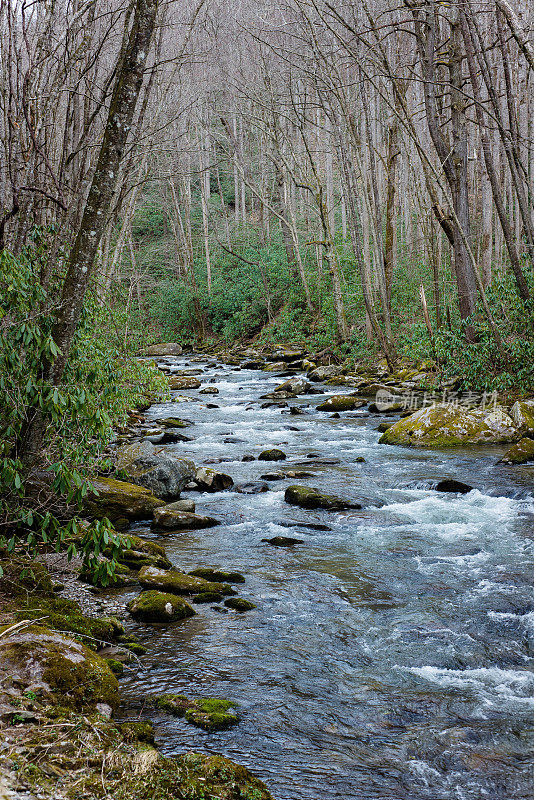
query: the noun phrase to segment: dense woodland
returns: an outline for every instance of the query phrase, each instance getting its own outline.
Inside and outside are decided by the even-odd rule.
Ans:
[[[199,346],[281,341],[327,347],[351,362],[385,357],[391,371],[403,359],[433,358],[444,375],[456,375],[465,389],[527,390],[533,379],[532,281],[534,258],[534,63],[532,7],[522,0],[446,3],[429,0],[338,2],[291,0],[282,3],[213,0],[161,3],[156,0],[27,3],[5,0],[0,7],[1,86],[0,237],[0,386],[3,394],[4,486],[18,495],[24,478],[43,461],[43,445],[61,490],[85,491],[75,468],[109,433],[110,425],[145,392],[147,379],[156,391],[161,379],[131,357],[141,346],[163,339]],[[22,504],[23,521],[34,517]]]

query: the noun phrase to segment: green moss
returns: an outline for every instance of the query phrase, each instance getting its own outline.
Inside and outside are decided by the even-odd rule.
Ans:
[[[153,726],[149,721],[142,721],[140,722],[130,722],[121,724],[120,729],[123,734],[126,741],[137,741],[149,744],[154,744],[155,738]]]
[[[204,713],[223,713],[236,706],[235,702],[219,698],[200,698],[195,701],[195,705],[198,710]]]
[[[75,633],[87,639],[85,643],[94,646],[99,642],[106,642],[113,641],[117,634],[116,624],[111,620],[103,618],[93,618],[82,615],[79,603],[72,600],[54,597],[50,598],[43,598],[33,597],[26,600],[23,608],[16,612],[16,619],[35,619],[55,630]],[[90,639],[97,640],[92,643],[88,641]]]
[[[176,595],[153,590],[142,592],[139,596],[128,603],[127,607],[134,618],[139,619],[145,622],[171,622],[193,616],[196,612],[183,598]]]
[[[192,600],[193,604],[216,603],[222,602],[223,598],[222,594],[215,592],[203,592],[195,596]]]
[[[180,717],[184,717],[187,710],[194,706],[194,701],[191,700],[184,695],[176,694],[166,694],[157,698],[155,704],[157,708],[174,716]]]
[[[189,573],[190,575],[202,578],[211,582],[217,582],[233,584],[238,583],[245,583],[245,578],[240,572],[229,572],[208,568],[202,567],[194,570]]]
[[[111,658],[104,659],[113,673],[113,674],[119,677],[123,675],[124,670],[124,666],[122,662]]]
[[[242,613],[252,609],[256,608],[256,605],[249,601],[242,598],[233,597],[225,600],[223,604],[227,607]]]
[[[186,722],[201,728],[209,732],[221,730],[225,729],[238,723],[239,719],[236,714],[220,713],[216,712],[212,713],[205,713],[190,708],[185,715]]]
[[[5,594],[16,597],[27,595],[30,591],[32,595],[37,594],[44,596],[53,595],[53,584],[47,569],[44,564],[26,559],[20,558],[14,558],[0,562],[2,574],[0,578],[0,590]]]

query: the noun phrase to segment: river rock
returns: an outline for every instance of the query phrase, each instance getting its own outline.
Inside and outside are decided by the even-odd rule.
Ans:
[[[193,616],[196,612],[183,598],[176,595],[154,590],[149,590],[143,592],[137,597],[127,604],[127,608],[134,618],[145,622],[158,623],[172,622]]]
[[[234,491],[244,494],[256,494],[263,493],[269,491],[269,487],[268,484],[262,481],[253,481],[245,483],[234,486]]]
[[[322,493],[316,488],[299,485],[291,485],[286,490],[284,496],[285,502],[307,509],[316,509],[320,508],[330,510],[361,509],[361,505],[333,495],[329,495]]]
[[[188,427],[192,424],[190,421],[179,418],[173,417],[166,417],[168,418],[158,419],[157,422],[159,425],[165,428],[179,428]]]
[[[277,536],[270,538],[265,538],[261,540],[263,543],[267,543],[272,546],[279,547],[291,547],[297,544],[303,543],[303,540],[282,536]]]
[[[245,583],[245,578],[240,572],[231,572],[223,571],[208,567],[199,567],[189,573],[191,575],[202,578],[211,582],[227,583],[231,584],[240,583],[238,584]]]
[[[160,591],[181,595],[195,595],[205,592],[215,592],[225,595],[232,595],[236,592],[227,584],[223,583],[206,581],[202,578],[183,573],[176,569],[164,570],[153,567],[145,567],[140,570],[138,577],[138,581],[144,588],[151,589],[156,589]]]
[[[192,461],[174,456],[170,452],[155,448],[150,442],[144,441],[119,448],[117,452],[117,466],[127,473],[132,482],[150,490],[159,497],[166,499],[178,498],[185,485],[196,475],[196,468]]]
[[[115,676],[104,659],[84,645],[59,633],[37,625],[0,637],[0,681],[4,687],[16,685],[37,688],[56,702],[81,712],[97,710],[109,716],[119,702],[118,684]]]
[[[258,460],[263,461],[279,461],[287,459],[286,453],[281,450],[277,448],[273,448],[268,450],[262,451],[258,457]]]
[[[270,472],[260,475],[261,480],[268,481],[273,481],[284,480],[286,476],[283,472]]]
[[[366,405],[365,400],[348,395],[334,395],[317,406],[317,410],[330,412],[349,411],[354,410]]]
[[[316,367],[309,371],[307,376],[310,381],[317,382],[321,382],[333,377],[339,376],[341,371],[340,367],[336,365],[330,365],[328,366],[322,366]]]
[[[219,394],[219,390],[217,387],[213,387],[209,386],[204,388],[200,390],[199,394],[206,395],[214,395]]]
[[[256,608],[255,604],[243,598],[232,597],[225,600],[224,603],[225,606],[241,613]]]
[[[196,377],[190,376],[175,376],[169,378],[168,383],[170,389],[179,391],[199,389],[201,386],[201,382]]]
[[[512,464],[522,464],[530,461],[534,461],[534,439],[525,437],[509,448],[501,460],[503,463]]]
[[[534,399],[530,399],[528,400],[518,401],[511,407],[510,415],[518,429],[523,433],[530,434],[534,434]]]
[[[167,530],[195,530],[213,527],[219,524],[219,521],[211,517],[181,510],[181,508],[175,508],[176,504],[174,503],[155,509],[152,524],[152,529]]]
[[[177,343],[160,343],[149,346],[145,349],[143,353],[146,356],[178,356],[182,354],[183,350],[181,346]]]
[[[421,409],[397,422],[383,434],[378,443],[395,444],[419,447],[448,447],[479,444],[494,444],[516,441],[519,437],[519,433],[511,417],[499,408],[490,412],[457,407],[447,404],[439,404]]]
[[[434,487],[436,491],[445,492],[465,494],[472,491],[473,487],[469,485],[454,479],[444,479],[439,482]]]
[[[150,518],[154,510],[165,505],[165,501],[157,496],[147,488],[135,484],[117,480],[108,477],[92,478],[92,485],[98,494],[91,492],[84,500],[84,511],[93,517],[100,518],[106,517],[112,521],[125,518],[137,520]]]
[[[310,386],[307,380],[301,377],[295,377],[288,380],[276,387],[275,391],[277,394],[281,392],[297,395],[306,393]]]
[[[131,534],[127,534],[126,538],[131,547],[123,549],[118,559],[119,563],[124,564],[131,569],[139,569],[143,566],[147,566],[152,565],[161,568],[170,568],[172,565],[166,555],[164,548],[156,543]],[[111,551],[105,550],[104,553],[107,557],[111,555]]]
[[[234,483],[233,479],[227,474],[208,468],[201,468],[196,472],[194,480],[197,490],[203,492],[216,492],[230,489]]]

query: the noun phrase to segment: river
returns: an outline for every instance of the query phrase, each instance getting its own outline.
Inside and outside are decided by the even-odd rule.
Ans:
[[[229,698],[238,702],[243,721],[228,731],[207,734],[177,718],[145,712],[156,724],[158,746],[167,756],[189,750],[221,753],[245,765],[265,781],[277,800],[508,800],[533,797],[527,756],[532,753],[534,606],[532,600],[533,468],[496,465],[503,448],[491,447],[439,452],[378,445],[377,423],[385,419],[361,409],[335,418],[314,408],[327,395],[341,390],[321,385],[326,395],[302,396],[289,404],[305,411],[297,416],[277,407],[262,408],[261,395],[272,390],[282,379],[264,371],[228,367],[212,361],[199,364],[182,357],[173,360],[179,369],[200,368],[202,385],[217,387],[218,396],[181,392],[189,400],[152,406],[147,415],[151,420],[177,415],[194,423],[184,431],[193,441],[168,446],[173,452],[193,459],[198,466],[222,458],[211,466],[231,475],[237,485],[274,470],[308,469],[314,477],[270,482],[268,492],[250,495],[229,491],[212,494],[184,493],[197,501],[197,511],[215,516],[223,523],[214,529],[160,537],[170,559],[183,571],[206,565],[244,572],[247,580],[238,593],[257,604],[256,611],[224,614],[203,604],[194,618],[166,627],[131,623],[130,627],[150,649],[120,682],[129,715],[142,714],[147,697],[168,692]],[[299,481],[362,503],[362,511],[304,511],[284,503],[284,488]],[[475,488],[466,495],[439,493],[430,488],[444,476],[464,481]],[[244,455],[257,455],[267,447],[279,447],[287,453],[286,462],[241,461]],[[299,538],[304,542],[290,549],[273,547],[261,541],[276,535]],[[136,593],[122,590],[125,601]]]

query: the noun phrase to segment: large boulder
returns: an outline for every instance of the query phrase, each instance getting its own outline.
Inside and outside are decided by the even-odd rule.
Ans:
[[[181,346],[177,343],[158,343],[148,347],[142,352],[146,356],[150,356],[154,357],[163,356],[177,356],[182,354],[183,350]]]
[[[333,395],[321,404],[317,406],[317,410],[330,412],[349,411],[354,410],[366,405],[365,401],[359,398],[349,395]]]
[[[201,387],[201,382],[198,378],[191,376],[175,376],[169,378],[168,383],[170,389],[180,391],[198,389]]]
[[[157,448],[149,442],[144,441],[119,448],[117,452],[117,466],[125,472],[133,483],[144,487],[163,499],[177,499],[185,486],[196,474],[196,467],[192,461],[174,456],[167,451]]]
[[[276,387],[276,393],[282,392],[286,392],[293,395],[304,394],[311,387],[307,380],[301,377],[296,377],[288,380]]]
[[[219,521],[211,517],[184,511],[179,508],[175,508],[175,504],[170,504],[155,510],[152,525],[154,529],[164,530],[168,531],[189,530],[195,530],[213,527],[219,524]]]
[[[510,415],[515,425],[523,433],[530,434],[534,433],[534,399],[530,399],[528,400],[518,401],[511,407]]]
[[[322,493],[316,488],[299,485],[292,485],[287,488],[284,495],[285,502],[307,509],[323,509],[332,510],[355,509],[360,509],[362,505],[333,495],[329,495]]]
[[[183,598],[176,595],[154,590],[143,591],[138,597],[128,602],[127,607],[134,618],[146,622],[159,623],[172,622],[193,616],[196,612]]]
[[[59,633],[40,626],[32,626],[24,630],[18,630],[0,638],[0,681],[4,687],[15,686],[29,686],[33,691],[40,690],[64,706],[82,710],[95,710],[109,714],[119,703],[118,682],[105,660],[81,643]]]
[[[208,581],[200,577],[185,574],[176,569],[166,570],[158,569],[154,567],[145,567],[140,570],[138,577],[139,582],[144,588],[157,590],[179,595],[194,595],[205,592],[216,592],[220,594],[229,595],[235,594],[235,591],[228,585],[223,583]]]
[[[106,477],[92,479],[92,484],[96,492],[90,492],[84,502],[84,511],[93,517],[100,518],[106,517],[113,521],[120,519],[145,519],[150,518],[156,508],[165,505],[165,501],[158,497],[146,487]]]
[[[512,464],[522,464],[530,461],[534,461],[534,439],[524,437],[510,448],[507,451],[501,459],[503,463]]]
[[[404,445],[416,447],[449,447],[480,444],[496,444],[516,441],[520,435],[510,416],[498,408],[490,412],[457,407],[447,404],[437,404],[417,411],[392,425],[380,438],[379,443]]]
[[[336,377],[340,375],[341,367],[334,365],[330,365],[328,366],[321,366],[313,368],[307,375],[308,379],[313,382],[319,382],[328,380],[330,378]]]
[[[223,491],[231,488],[234,483],[233,479],[227,474],[208,468],[201,468],[196,471],[194,478],[197,490],[203,492],[214,492]]]

